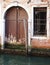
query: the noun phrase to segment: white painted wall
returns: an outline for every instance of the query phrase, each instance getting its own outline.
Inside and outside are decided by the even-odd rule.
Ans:
[[[1,42],[2,47],[1,47],[3,50],[4,42],[4,37],[5,27],[4,23],[5,25],[4,20],[3,18],[2,20],[2,3],[0,3],[0,30]]]
[[[0,37],[1,35],[1,2],[0,4]],[[1,41],[0,40],[0,42],[1,42]]]

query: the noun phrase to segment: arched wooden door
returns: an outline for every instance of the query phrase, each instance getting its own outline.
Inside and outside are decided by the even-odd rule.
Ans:
[[[28,29],[28,24],[27,19],[28,21],[28,16],[25,10],[21,7],[17,6],[18,7],[11,7],[11,8],[7,10],[5,17],[5,22],[6,20],[5,25],[5,37],[10,38],[11,39],[12,37],[12,41],[15,37],[16,41],[20,41],[24,40],[27,35],[28,31],[27,33]]]

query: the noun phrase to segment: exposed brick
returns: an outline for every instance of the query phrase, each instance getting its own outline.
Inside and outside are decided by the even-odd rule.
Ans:
[[[36,39],[32,39],[31,41],[31,45],[34,49],[34,47],[37,48],[50,48],[50,39],[46,40],[48,39],[40,40]]]

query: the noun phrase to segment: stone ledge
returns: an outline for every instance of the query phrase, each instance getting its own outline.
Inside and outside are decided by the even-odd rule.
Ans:
[[[4,49],[4,50],[0,49],[0,54],[13,54],[13,55],[24,55],[24,56],[44,56],[44,57],[50,57],[50,49],[47,49],[47,50],[46,49],[38,49],[36,48],[36,49],[34,48],[34,50],[33,51],[31,50],[31,52],[28,52],[26,50],[23,50],[21,51],[21,50],[19,51],[19,50],[13,50],[13,49]],[[46,50],[46,51],[45,50]]]
[[[9,54],[20,55],[25,55],[26,57],[27,53],[25,50],[19,50],[7,49],[2,49],[4,50],[0,49],[0,54]]]

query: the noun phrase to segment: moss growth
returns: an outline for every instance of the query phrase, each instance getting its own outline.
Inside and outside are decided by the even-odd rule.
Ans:
[[[9,49],[13,49],[24,50],[26,49],[24,44],[15,44],[17,45],[13,44],[5,43],[5,48]]]
[[[49,55],[50,55],[50,49],[45,48],[47,49],[41,48],[32,48],[31,51],[32,54],[36,53],[37,54]]]

